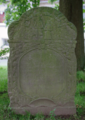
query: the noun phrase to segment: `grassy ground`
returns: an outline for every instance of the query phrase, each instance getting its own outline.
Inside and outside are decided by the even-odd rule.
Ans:
[[[81,71],[77,72],[77,85],[75,97],[75,102],[77,109],[77,114],[72,116],[59,116],[55,117],[54,113],[52,110],[51,113],[50,112],[49,116],[45,116],[38,114],[34,116],[33,116],[29,113],[28,113],[25,115],[17,115],[13,112],[9,106],[9,101],[10,103],[7,91],[7,67],[0,67],[0,120],[85,120],[85,73]]]
[[[5,67],[0,67],[0,93],[6,91],[7,91],[7,67],[3,66]]]

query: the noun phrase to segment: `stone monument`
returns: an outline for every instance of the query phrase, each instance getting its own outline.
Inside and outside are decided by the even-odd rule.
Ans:
[[[55,109],[55,114],[58,115],[71,115],[76,113],[76,108],[74,103],[74,99],[76,88],[76,59],[75,52],[76,38],[77,34],[75,26],[66,19],[62,13],[52,8],[44,7],[37,7],[39,8],[34,8],[24,13],[19,20],[14,22],[9,25],[8,32],[9,40],[8,40],[10,47],[10,56],[8,62],[8,92],[10,99],[10,107],[17,113],[24,114],[27,112],[25,111],[31,112],[31,114],[41,113],[45,115],[48,115],[51,110]]]

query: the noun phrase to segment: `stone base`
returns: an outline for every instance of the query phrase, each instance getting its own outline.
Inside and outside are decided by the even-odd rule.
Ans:
[[[55,115],[71,115],[76,114],[76,107],[75,106],[71,107],[73,106],[69,107],[71,106],[67,107],[24,107],[20,108],[16,107],[12,107],[12,109],[13,109],[15,113],[20,114],[24,114],[28,111],[29,112],[33,115],[38,114],[36,113],[40,113],[44,115],[49,115],[51,110],[52,112],[55,108],[54,114],[55,112]]]

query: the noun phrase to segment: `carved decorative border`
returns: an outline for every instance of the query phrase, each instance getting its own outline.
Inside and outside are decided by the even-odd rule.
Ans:
[[[19,61],[22,55],[29,51],[33,49],[51,49],[54,51],[56,51],[63,55],[65,59],[66,58],[67,59],[68,69],[67,71],[68,77],[66,84],[67,88],[66,87],[67,93],[65,97],[65,94],[61,102],[62,104],[63,105],[64,105],[69,102],[74,102],[74,98],[76,82],[76,75],[75,77],[76,69],[76,59],[74,49],[75,51],[75,46],[76,42],[74,40],[76,37],[76,29],[73,24],[69,23],[65,17],[58,11],[55,10],[51,8],[46,8],[42,7],[44,8],[35,8],[35,10],[33,9],[28,12],[27,12],[24,14],[22,16],[19,21],[14,22],[10,25],[8,30],[10,47],[10,56],[8,62],[8,75],[9,79],[8,86],[8,91],[10,98],[11,103],[10,103],[12,107],[15,106],[17,107],[28,106],[28,102],[29,104],[31,100],[32,102],[32,98],[22,94],[19,89],[17,85],[18,83],[17,84],[18,79],[19,71],[17,72],[19,64]],[[50,37],[52,37],[52,41],[51,38],[47,40],[46,39],[38,38],[38,36],[33,36],[36,38],[36,42],[32,36],[32,43],[31,43],[30,39],[28,43],[27,39],[26,36],[24,38],[22,34],[21,37],[21,42],[17,37],[18,34],[17,27],[21,27],[18,29],[22,30],[21,26],[24,26],[21,24],[24,23],[24,24],[32,19],[33,16],[33,14],[35,19],[40,13],[42,13],[38,19],[41,19],[41,17],[43,22],[43,16],[47,16],[53,18],[54,16],[56,22],[55,23],[59,22],[58,23],[57,27],[59,30],[60,26],[66,26],[66,27],[69,31],[67,33],[71,35],[69,41],[66,35],[65,37],[66,39],[65,43],[63,40],[65,39],[60,38],[57,42],[55,38],[53,40],[53,36]],[[70,91],[72,91],[72,95],[69,96]],[[49,23],[51,21],[48,21],[48,25]],[[25,22],[24,19],[24,18],[26,18]],[[49,26],[45,26],[45,28],[47,27]],[[61,21],[62,24],[60,24]],[[71,33],[69,33],[70,30]],[[26,39],[22,39],[25,38],[26,38]],[[46,11],[47,9],[47,13]],[[59,35],[58,37],[60,37]],[[71,85],[70,83],[71,81]],[[23,52],[24,51],[26,52]],[[57,106],[57,103],[56,104]]]

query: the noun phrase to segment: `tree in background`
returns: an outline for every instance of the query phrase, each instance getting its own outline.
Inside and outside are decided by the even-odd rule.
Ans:
[[[9,3],[7,6],[7,9],[5,11],[5,21],[6,25],[8,25],[12,22],[19,19],[22,14],[26,11],[31,8],[30,3],[28,3],[28,0],[19,0],[15,1],[17,0],[13,0],[10,2]]]
[[[7,9],[5,11],[5,22],[7,26],[12,22],[19,19],[22,14],[28,10],[34,7],[35,7],[39,6],[40,2],[40,0],[28,0],[30,1],[26,0],[8,0],[10,1],[4,0],[0,0],[1,5],[3,3],[7,3],[8,5],[7,4]],[[48,2],[52,4],[54,1],[57,1],[55,0],[51,1],[53,0],[48,0]],[[59,5],[55,4],[55,9],[59,9]]]
[[[0,0],[1,5],[3,3],[7,3],[7,9],[5,11],[5,21],[6,25],[8,25],[12,22],[19,19],[22,14],[31,8],[39,6],[40,0],[29,0],[31,1],[25,0],[10,0],[9,2],[5,0]]]
[[[6,54],[7,53],[9,53],[10,49],[8,48],[4,48],[6,49],[0,50],[0,57]]]
[[[77,42],[75,51],[77,59],[77,70],[85,69],[84,68],[84,37],[83,32],[84,34],[83,29],[83,8],[82,10],[83,7],[82,6],[83,0],[60,0],[60,9],[59,10],[65,15],[69,22],[70,21],[71,22],[76,26],[77,30],[77,39],[76,37]]]

